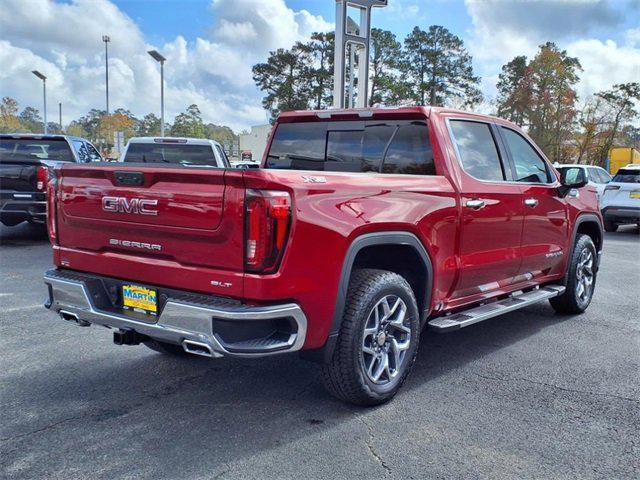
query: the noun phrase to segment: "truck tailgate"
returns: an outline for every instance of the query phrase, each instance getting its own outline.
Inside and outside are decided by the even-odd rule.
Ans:
[[[119,262],[128,256],[132,259],[132,267],[142,260],[148,268],[153,268],[153,260],[166,265],[207,268],[241,272],[243,267],[243,243],[242,200],[244,191],[241,173],[229,173],[223,169],[197,169],[153,166],[149,167],[96,164],[92,165],[66,165],[60,170],[57,207],[58,240],[60,247],[95,254],[96,265],[91,271],[100,271],[100,261],[107,261],[110,254],[118,255]],[[121,273],[122,278],[136,279],[136,269]],[[158,278],[158,284],[166,284],[163,278]]]

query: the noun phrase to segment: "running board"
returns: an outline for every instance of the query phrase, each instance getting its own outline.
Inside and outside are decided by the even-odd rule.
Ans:
[[[447,316],[436,318],[428,322],[430,328],[441,333],[459,329],[527,306],[548,299],[555,297],[561,294],[565,291],[565,287],[561,285],[547,285],[541,288],[529,291],[525,293],[515,294],[503,300],[482,305]]]

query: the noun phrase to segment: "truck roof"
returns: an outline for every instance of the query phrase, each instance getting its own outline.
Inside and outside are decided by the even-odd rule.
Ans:
[[[208,145],[215,144],[219,145],[219,143],[214,140],[200,138],[180,137],[133,137],[129,139],[129,143],[146,144],[167,143],[176,144],[199,145]]]
[[[53,140],[58,140],[62,139],[69,140],[87,140],[80,137],[66,135],[56,134],[47,134],[21,133],[4,133],[0,134],[0,138],[9,139],[23,139],[44,140],[48,139]]]
[[[281,113],[278,118],[278,122],[285,123],[297,121],[312,121],[316,119],[359,119],[376,118],[385,119],[402,118],[418,116],[424,116],[429,117],[432,113],[439,114],[451,114],[469,117],[487,119],[495,122],[518,127],[514,124],[504,119],[490,115],[445,107],[419,106],[401,106],[399,107],[379,107],[352,109],[337,109],[293,111]]]

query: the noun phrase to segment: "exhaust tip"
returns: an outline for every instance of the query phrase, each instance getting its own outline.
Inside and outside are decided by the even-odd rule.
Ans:
[[[185,352],[192,354],[211,358],[215,356],[208,344],[187,340],[182,341],[182,346]]]
[[[73,322],[80,326],[85,327],[91,326],[90,322],[85,321],[80,319],[77,314],[70,312],[62,310],[60,310],[59,313],[60,316],[63,320]]]

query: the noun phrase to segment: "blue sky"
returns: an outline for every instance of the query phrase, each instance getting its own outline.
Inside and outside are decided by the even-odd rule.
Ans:
[[[145,51],[158,48],[167,58],[165,72],[167,117],[169,121],[193,102],[198,104],[206,121],[228,125],[238,131],[263,122],[268,118],[261,105],[262,95],[251,79],[251,66],[267,59],[268,52],[277,48],[288,48],[296,41],[304,41],[313,31],[333,29],[335,0],[136,0],[1,0],[0,21],[0,95],[16,98],[22,107],[41,104],[39,85],[30,70],[37,69],[47,74],[50,109],[62,101],[65,123],[93,108],[104,108],[104,63],[102,34],[110,34],[110,87],[112,108],[125,107],[138,116],[151,112],[158,114],[159,67]],[[534,56],[539,44],[552,40],[581,61],[584,70],[577,88],[581,102],[592,94],[615,84],[640,80],[640,0],[389,0],[389,6],[374,12],[372,25],[393,31],[400,41],[416,25],[426,29],[431,24],[443,25],[463,39],[473,58],[475,73],[482,77],[481,87],[488,102],[477,108],[489,112],[500,67],[517,55]]]

